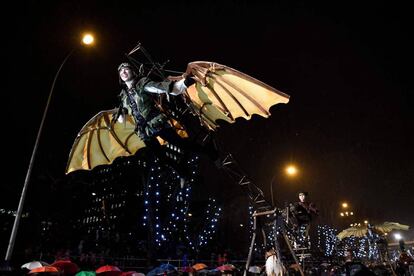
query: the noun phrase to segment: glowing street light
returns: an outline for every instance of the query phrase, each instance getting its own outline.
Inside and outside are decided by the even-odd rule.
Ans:
[[[79,46],[75,46],[66,56],[61,63],[54,77],[50,90],[46,105],[43,114],[33,150],[26,175],[19,203],[10,238],[5,258],[6,264],[10,261],[12,253],[14,248],[16,236],[22,214],[24,202],[26,197],[27,191],[32,169],[34,164],[35,157],[38,147],[40,138],[47,113],[57,79],[64,65],[69,58]],[[82,45],[92,45],[94,40],[92,34],[86,34],[82,39]]]
[[[398,241],[402,240],[403,237],[402,236],[400,233],[394,233],[394,238]]]
[[[298,173],[298,169],[293,165],[291,164],[286,167],[285,168],[285,172],[289,177],[293,177],[297,175]],[[277,175],[277,173],[275,173],[272,178],[270,184],[270,189],[271,199],[272,205],[276,205],[274,204],[273,189],[273,185],[275,178]]]
[[[343,202],[342,204],[342,208],[346,209],[347,207],[348,209],[348,203],[347,202]]]
[[[288,165],[285,170],[286,174],[289,176],[295,176],[298,172],[297,168],[295,167],[297,166],[292,165]]]
[[[352,216],[355,214],[351,211],[352,212],[346,211],[345,212],[341,212],[339,213],[341,217],[347,217]]]
[[[94,43],[94,37],[93,35],[89,33],[85,33],[83,36],[82,41],[83,44],[89,46],[93,45]]]

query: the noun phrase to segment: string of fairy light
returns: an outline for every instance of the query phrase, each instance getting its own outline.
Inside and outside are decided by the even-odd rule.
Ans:
[[[248,205],[249,223],[249,240],[251,240],[253,236],[254,232],[254,215],[253,217],[254,210],[253,206],[250,204]],[[256,239],[253,245],[253,247],[254,251],[258,251]]]
[[[221,212],[221,208],[217,206],[215,199],[210,198],[206,209],[206,213],[203,220],[205,222],[199,234],[194,237],[189,232],[188,220],[190,207],[192,187],[196,179],[199,160],[198,156],[188,159],[186,165],[190,171],[191,175],[185,182],[181,181],[181,177],[173,170],[165,176],[165,169],[159,165],[159,160],[155,159],[150,165],[148,182],[144,190],[144,207],[143,226],[148,226],[151,218],[154,229],[154,243],[159,247],[182,233],[189,246],[193,249],[206,245],[208,242],[217,231],[217,225]],[[161,222],[161,197],[164,201],[163,206],[167,205],[168,212],[165,221]],[[160,182],[163,182],[163,187],[169,189],[161,189]],[[161,194],[163,190],[165,194]]]
[[[318,248],[322,250],[323,251],[325,256],[332,256],[339,240],[338,239],[336,235],[337,231],[336,229],[327,225],[318,225],[317,229],[318,241]]]
[[[216,205],[216,201],[214,198],[210,198],[206,209],[204,218],[206,222],[204,226],[196,238],[194,242],[190,242],[189,236],[187,236],[189,243],[194,250],[206,245],[207,245],[210,240],[212,240],[213,235],[217,232],[217,225],[222,209]]]
[[[375,259],[379,258],[379,250],[374,238],[370,238],[366,236],[361,237],[357,237],[353,236],[344,238],[341,243],[337,237],[338,230],[334,228],[327,225],[318,225],[317,236],[318,234],[318,248],[323,252],[325,256],[332,256],[336,254],[339,256],[346,256],[345,251],[351,251],[354,257],[362,259],[365,258],[371,259]]]
[[[160,217],[160,198],[161,194],[160,189],[161,167],[160,166],[159,161],[156,157],[151,163],[149,173],[149,178],[146,186],[144,189],[144,206],[145,210],[143,220],[143,225],[146,226],[150,217],[154,220],[153,224],[155,228],[155,241],[156,245],[161,246],[162,241],[165,241],[166,239],[165,235],[161,226]]]

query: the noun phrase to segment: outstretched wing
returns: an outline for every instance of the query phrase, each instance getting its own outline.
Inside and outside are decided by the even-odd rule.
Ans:
[[[145,147],[144,142],[138,137],[134,131],[135,127],[132,117],[126,116],[123,123],[112,122],[113,115],[114,117],[118,109],[114,109],[100,112],[87,122],[77,135],[71,150],[66,170],[66,174],[78,170],[90,170],[99,165],[110,164],[118,157],[123,156],[129,156],[135,154],[141,148]]]
[[[338,234],[337,233],[337,237],[340,241],[341,240],[345,238],[353,236],[358,237],[362,237],[366,235],[367,233],[367,227],[363,226],[361,227],[352,227],[345,229]]]
[[[199,61],[190,63],[189,62],[186,73],[194,76],[197,81],[194,85],[190,86],[187,90],[193,108],[208,127],[214,130],[218,127],[218,120],[223,120],[233,124],[237,118],[241,117],[249,120],[254,113],[267,118],[270,114],[269,110],[274,105],[280,103],[286,103],[290,100],[288,95],[254,78],[227,66],[211,62]]]
[[[111,164],[116,158],[134,155],[138,150],[146,146],[136,133],[134,120],[131,115],[126,115],[122,123],[112,119],[118,113],[116,108],[111,110],[101,111],[88,121],[83,127],[78,134],[71,149],[66,169],[66,174],[78,170],[91,170],[97,166]],[[169,122],[179,135],[184,138],[188,137],[186,130],[175,120],[171,119]],[[157,137],[158,141],[163,145],[168,143],[161,138]]]
[[[409,226],[395,222],[385,222],[383,223],[378,225],[374,225],[374,228],[382,233],[388,233],[394,230],[405,230],[405,231],[409,230]]]

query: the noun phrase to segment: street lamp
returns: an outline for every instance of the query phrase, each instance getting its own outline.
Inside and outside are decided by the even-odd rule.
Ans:
[[[284,170],[287,176],[292,177],[296,176],[298,174],[298,170],[295,165],[289,164],[291,165],[286,166]],[[275,179],[277,175],[277,173],[275,173],[272,178],[270,183],[270,187],[271,201],[273,206],[275,206],[274,202],[273,191],[273,184]]]
[[[69,58],[75,51],[79,46],[77,46],[71,50],[63,60],[55,74],[54,78],[49,94],[38,131],[33,150],[26,175],[25,180],[20,199],[10,238],[5,258],[6,263],[10,261],[13,251],[17,232],[22,214],[24,202],[26,197],[28,186],[38,146],[43,127],[48,110],[51,99],[57,79],[64,65]],[[86,46],[92,45],[94,41],[93,35],[88,33],[83,35],[82,40],[82,44]]]
[[[340,212],[340,216],[343,217],[347,217],[352,216],[355,214],[352,212],[345,211],[347,212]]]
[[[402,235],[399,233],[394,233],[394,238],[398,241],[402,240]]]
[[[341,217],[349,217],[354,215],[354,212],[350,210],[349,210],[350,205],[346,202],[343,202],[340,204],[343,210],[339,213]]]
[[[297,168],[295,167],[297,166],[292,165],[288,165],[285,170],[287,175],[290,176],[295,176],[298,172]]]

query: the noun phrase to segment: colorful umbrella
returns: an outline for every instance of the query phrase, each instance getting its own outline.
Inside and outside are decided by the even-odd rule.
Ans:
[[[96,271],[96,274],[99,274],[99,276],[120,276],[122,272],[118,267],[110,265],[100,266]]]
[[[42,267],[35,268],[31,270],[30,270],[29,274],[38,273],[47,273],[45,272],[52,273],[58,273],[60,272],[58,268],[51,266],[44,266]]]
[[[207,268],[207,267],[208,266],[203,263],[198,263],[192,266],[192,268],[196,271],[197,271]]]
[[[96,274],[96,272],[94,271],[80,271],[74,276],[95,276]]]
[[[35,268],[46,266],[49,266],[49,264],[45,262],[41,261],[34,261],[26,263],[21,266],[22,270],[24,268],[30,270],[34,269]]]
[[[147,276],[162,275],[168,274],[166,275],[168,275],[172,273],[176,273],[177,269],[177,268],[170,264],[161,264],[160,266],[153,269],[147,273]]]
[[[121,276],[145,276],[145,274],[134,271],[128,271],[127,272],[123,272],[122,271]]]
[[[51,264],[51,266],[53,266],[59,268],[59,270],[63,272],[64,275],[68,274],[72,274],[71,275],[76,273],[80,270],[77,264],[74,263],[69,260],[58,260]]]
[[[260,274],[261,272],[261,268],[258,266],[250,266],[248,270],[250,272],[254,274]]]
[[[225,264],[223,265],[218,267],[215,269],[222,271],[222,272],[225,271],[233,271],[235,269],[234,265],[230,264]]]

